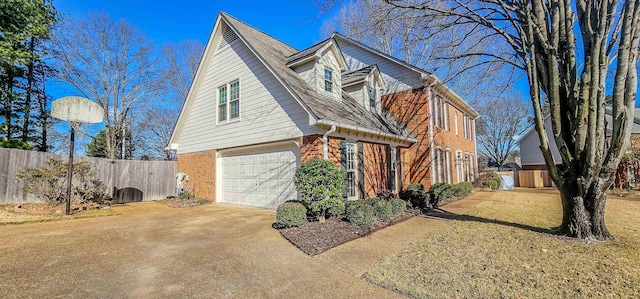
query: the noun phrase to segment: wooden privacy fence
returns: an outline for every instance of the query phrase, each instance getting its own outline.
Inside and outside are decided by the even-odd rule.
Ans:
[[[553,187],[553,183],[549,175],[547,170],[521,170],[517,172],[518,182],[517,186],[521,187],[536,188],[549,187]]]
[[[83,157],[74,157],[74,162],[86,161],[92,164],[92,169],[96,175],[107,187],[107,194],[113,197],[116,202],[127,202],[155,200],[164,198],[175,193],[175,176],[177,172],[177,161],[114,160],[101,158]],[[68,156],[41,152],[0,148],[0,203],[19,203],[40,201],[37,197],[22,191],[23,185],[22,181],[16,178],[16,174],[25,167],[36,168],[45,167],[50,158],[58,159],[64,162],[68,162]]]

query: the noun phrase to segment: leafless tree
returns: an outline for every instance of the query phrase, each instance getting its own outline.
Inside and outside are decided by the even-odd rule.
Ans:
[[[71,84],[83,96],[95,101],[102,106],[105,112],[105,121],[107,152],[109,158],[115,158],[118,133],[125,129],[131,130],[139,115],[145,111],[146,105],[160,94],[165,81],[164,74],[160,68],[160,58],[154,54],[152,45],[144,35],[124,20],[114,21],[105,13],[90,14],[86,17],[72,20],[67,20],[56,30],[52,44],[52,54],[55,60],[55,65],[60,79]]]
[[[498,164],[499,170],[503,167],[507,160],[514,151],[517,145],[517,138],[523,135],[531,125],[529,121],[531,113],[531,107],[524,102],[519,95],[490,99],[478,107],[478,111],[481,117],[477,124],[476,140],[480,151],[491,160]]]
[[[385,1],[376,1],[359,1],[347,2],[338,12],[335,17],[323,26],[324,34],[328,36],[332,31],[338,31],[373,48],[434,73],[465,99],[474,106],[488,99],[500,96],[515,81],[514,74],[507,69],[504,62],[494,61],[472,69],[468,66],[478,64],[479,57],[463,55],[463,50],[467,44],[481,49],[493,47],[490,40],[483,39],[481,36],[467,37],[466,33],[474,28],[470,25],[466,28],[446,28],[447,17],[425,17],[422,11],[396,8]]]
[[[197,70],[203,50],[203,46],[200,41],[189,40],[174,44],[169,44],[165,45],[163,53],[163,68],[167,73],[167,82],[164,90],[162,96],[148,106],[144,113],[143,120],[140,125],[142,132],[144,143],[141,147],[145,149],[144,151],[146,155],[154,158],[170,159],[174,157],[166,149],[181,109],[189,91],[191,84]]]
[[[482,58],[479,63],[494,61],[504,62],[527,75],[534,114],[534,121],[549,174],[560,191],[563,207],[562,231],[573,237],[599,240],[612,238],[604,222],[607,191],[612,185],[615,171],[629,144],[638,80],[638,44],[640,36],[640,0],[608,1],[582,0],[578,1],[558,0],[450,0],[443,8],[442,1],[425,1],[418,4],[396,1],[387,1],[398,9],[420,11],[425,17],[434,16],[449,18],[443,28],[474,25],[474,30],[467,32],[468,37],[481,36],[496,45],[490,50],[467,47],[462,55]],[[544,127],[545,116],[542,111],[544,97],[548,100],[552,135],[562,157],[562,161],[554,161]],[[605,94],[609,91],[612,95],[612,134],[605,136]],[[609,72],[615,73],[612,82],[606,80]]]

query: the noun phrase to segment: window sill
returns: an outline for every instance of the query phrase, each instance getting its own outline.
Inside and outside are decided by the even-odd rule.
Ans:
[[[216,127],[221,126],[223,126],[239,122],[241,121],[241,118],[239,117],[235,119],[222,122],[218,122],[216,123]]]

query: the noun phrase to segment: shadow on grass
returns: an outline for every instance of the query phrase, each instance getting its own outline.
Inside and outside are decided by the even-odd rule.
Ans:
[[[469,215],[452,213],[442,209],[438,208],[434,209],[428,209],[422,210],[422,217],[430,218],[434,219],[449,220],[466,221],[495,224],[512,227],[531,231],[545,234],[556,235],[563,235],[558,227],[548,228],[537,227],[519,223],[509,222],[501,220],[495,219],[491,219],[474,216]]]

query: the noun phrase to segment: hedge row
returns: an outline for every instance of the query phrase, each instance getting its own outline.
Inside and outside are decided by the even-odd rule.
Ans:
[[[405,201],[411,206],[415,208],[436,208],[443,201],[447,199],[464,196],[470,194],[473,190],[473,185],[468,182],[462,182],[457,184],[437,183],[430,187],[429,191],[425,192],[424,187],[420,184],[410,184],[407,189],[400,192],[400,198]]]

